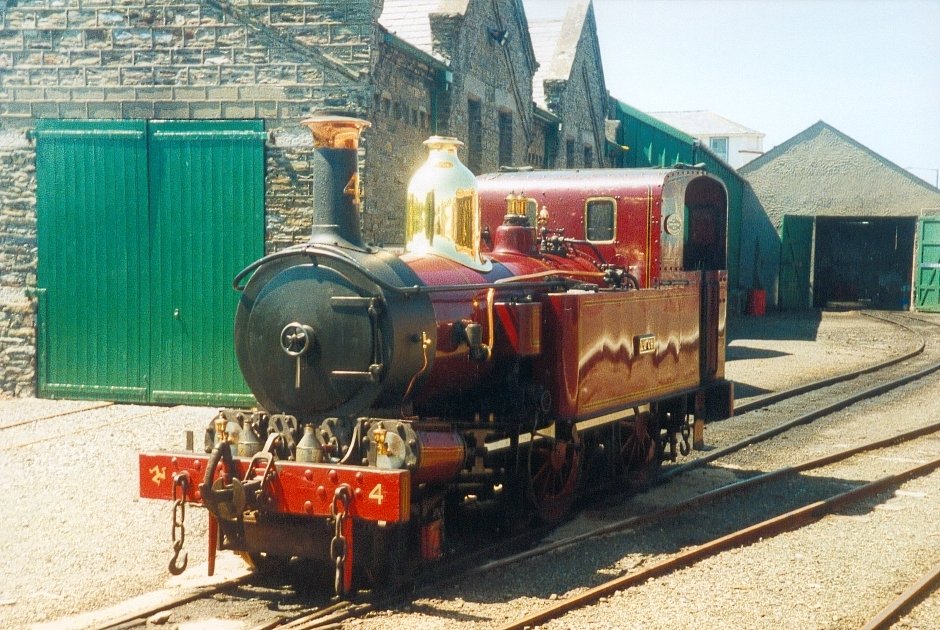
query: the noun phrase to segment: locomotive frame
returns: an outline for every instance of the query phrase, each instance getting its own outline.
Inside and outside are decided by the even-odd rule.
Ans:
[[[367,122],[332,112],[304,121],[315,136],[313,226],[310,242],[268,255],[245,269],[233,282],[243,294],[236,317],[236,350],[243,373],[261,407],[253,411],[223,410],[208,424],[205,453],[141,453],[140,496],[174,501],[174,573],[183,570],[182,519],[187,502],[209,510],[209,573],[219,549],[239,551],[256,563],[276,563],[297,556],[330,563],[337,595],[402,579],[459,548],[466,538],[564,518],[579,495],[601,486],[618,488],[647,485],[662,462],[686,454],[706,421],[733,414],[733,388],[724,377],[727,282],[725,259],[727,196],[722,183],[699,169],[548,171],[491,174],[475,178],[458,162],[456,140],[430,138],[430,158],[409,185],[406,251],[400,255],[364,244],[359,233],[358,139]]]

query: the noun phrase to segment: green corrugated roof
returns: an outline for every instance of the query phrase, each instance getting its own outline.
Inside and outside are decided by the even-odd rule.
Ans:
[[[694,143],[695,139],[687,134],[617,99],[613,99],[616,106],[619,111],[637,120],[679,140],[689,143],[690,145]]]

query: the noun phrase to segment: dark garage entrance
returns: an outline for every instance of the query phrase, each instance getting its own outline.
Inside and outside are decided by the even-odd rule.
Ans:
[[[817,308],[848,306],[906,310],[909,306],[916,217],[872,217],[816,217],[813,304]]]

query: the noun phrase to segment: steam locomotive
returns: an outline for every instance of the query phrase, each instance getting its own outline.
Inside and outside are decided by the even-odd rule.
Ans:
[[[595,489],[646,484],[662,462],[686,454],[705,421],[732,415],[733,389],[724,377],[727,276],[725,269],[727,196],[723,183],[698,168],[501,172],[476,178],[458,160],[456,139],[433,136],[426,142],[430,156],[408,185],[405,252],[399,254],[363,243],[359,226],[358,141],[368,121],[326,112],[304,121],[314,136],[313,230],[309,242],[267,255],[241,272],[234,282],[241,295],[235,321],[235,350],[244,377],[260,406],[255,410],[221,410],[206,430],[206,453],[141,453],[140,496],[174,501],[174,573],[181,571],[182,519],[187,502],[209,509],[209,572],[213,572],[216,549],[236,550],[256,563],[279,563],[296,556],[326,562],[339,595],[408,574],[457,550],[464,531],[508,531],[536,520],[562,519],[580,495]]]

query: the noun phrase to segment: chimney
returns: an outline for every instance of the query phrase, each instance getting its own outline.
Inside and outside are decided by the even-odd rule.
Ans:
[[[323,110],[300,122],[311,130],[314,142],[314,154],[312,160],[313,190],[313,214],[311,242],[363,248],[360,224],[360,205],[358,163],[358,149],[361,132],[370,126],[369,122],[341,112]]]

